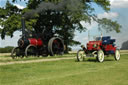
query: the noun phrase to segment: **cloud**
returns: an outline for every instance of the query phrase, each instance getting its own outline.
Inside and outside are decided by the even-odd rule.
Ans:
[[[13,46],[17,46],[17,42],[20,37],[21,33],[22,32],[17,31],[14,33],[14,37],[12,38],[11,38],[8,36],[7,35],[3,41],[0,37],[0,47]]]
[[[104,18],[111,19],[116,18],[120,15],[116,12],[107,12],[109,13],[105,12],[97,15],[99,19],[100,17],[100,19]],[[91,24],[89,23],[87,23],[84,21],[79,22],[81,23],[83,27],[87,28],[89,30],[93,29],[97,27],[98,23],[92,20],[91,19]]]
[[[84,21],[79,22],[81,23],[83,27],[87,28],[89,30],[95,28],[97,26],[97,22],[96,22],[92,20],[90,25],[90,23],[87,23]]]
[[[101,18],[106,18],[111,19],[116,18],[120,15],[116,12],[107,12],[109,13],[105,12],[101,14],[98,14],[98,18],[103,19]]]
[[[111,8],[128,8],[128,0],[110,0]]]
[[[18,7],[20,9],[24,9],[25,7],[18,4],[13,4],[13,5]]]

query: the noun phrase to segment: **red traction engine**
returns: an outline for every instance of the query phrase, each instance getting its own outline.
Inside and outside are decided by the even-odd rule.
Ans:
[[[120,58],[120,52],[117,48],[114,43],[115,41],[115,39],[111,39],[111,37],[109,36],[106,36],[102,37],[98,37],[97,36],[96,41],[90,41],[88,42],[86,47],[87,47],[86,49],[84,45],[81,46],[82,49],[77,52],[77,59],[78,61],[82,61],[85,60],[86,57],[96,57],[97,61],[102,62],[104,61],[105,54],[107,56],[111,54],[112,55],[114,55],[115,60],[119,60]]]
[[[18,41],[18,47],[13,48],[11,55],[11,56],[13,59],[16,58],[21,57],[21,58],[25,56],[27,57],[30,56],[45,56],[45,57],[49,55],[52,56],[54,56],[56,54],[63,54],[64,50],[64,44],[62,39],[53,35],[53,34],[48,32],[50,32],[48,29],[47,33],[45,30],[45,33],[40,32],[43,34],[38,33],[27,33],[25,29],[25,21],[23,17],[22,19],[22,36]],[[36,34],[36,36],[34,35]]]

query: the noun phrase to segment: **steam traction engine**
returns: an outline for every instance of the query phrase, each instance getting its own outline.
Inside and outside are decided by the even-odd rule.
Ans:
[[[11,55],[11,56],[13,59],[18,57],[22,57],[21,58],[25,56],[27,57],[30,56],[46,56],[51,55],[49,56],[54,56],[54,54],[63,54],[64,50],[64,44],[62,39],[56,36],[54,36],[54,34],[51,30],[47,28],[48,29],[43,29],[43,31],[39,31],[35,33],[36,32],[27,32],[25,28],[25,21],[23,16],[21,21],[22,23],[22,35],[21,37],[18,41],[18,47],[13,48]]]
[[[77,59],[78,61],[82,61],[87,57],[96,57],[96,58],[99,62],[103,62],[104,60],[104,56],[107,55],[111,55],[109,54],[114,55],[115,60],[119,60],[120,58],[120,52],[117,48],[114,43],[115,41],[115,39],[109,39],[112,37],[108,36],[103,36],[105,37],[98,37],[97,36],[96,41],[89,41],[87,44],[87,48],[85,48],[82,44],[81,48],[82,46],[82,50],[79,50],[77,53]]]

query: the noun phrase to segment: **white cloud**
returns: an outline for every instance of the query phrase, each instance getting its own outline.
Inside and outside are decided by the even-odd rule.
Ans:
[[[86,21],[82,21],[79,23],[81,23],[83,27],[87,28],[89,30],[95,28],[97,26],[97,22],[96,22],[92,20],[91,23],[92,24],[86,23],[84,22]]]
[[[98,18],[101,18],[99,19],[104,18],[109,18],[107,19],[117,18],[119,16],[118,13],[114,12],[108,12],[110,13],[105,12],[101,14],[98,14]]]
[[[24,9],[25,7],[18,4],[13,4],[13,5],[18,7],[20,9]]]
[[[20,37],[21,33],[22,32],[16,31],[14,34],[13,38],[11,38],[8,36],[7,35],[3,41],[0,37],[0,47],[13,46],[17,46],[17,42]]]
[[[128,0],[110,0],[111,8],[128,8]]]

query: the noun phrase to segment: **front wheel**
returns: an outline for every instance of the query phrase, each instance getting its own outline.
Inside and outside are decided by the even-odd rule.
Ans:
[[[77,61],[84,61],[86,56],[85,52],[83,50],[79,50],[77,53]]]
[[[116,61],[117,59],[117,61],[120,60],[120,52],[121,51],[117,50],[116,49],[114,57]]]
[[[20,51],[19,47],[16,47],[12,49],[11,55],[12,59],[15,59],[19,57],[20,55]]]
[[[104,52],[101,50],[100,49],[97,53],[97,59],[99,62],[103,62],[104,60]]]

